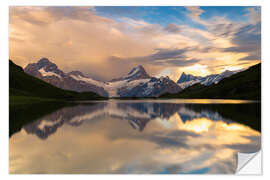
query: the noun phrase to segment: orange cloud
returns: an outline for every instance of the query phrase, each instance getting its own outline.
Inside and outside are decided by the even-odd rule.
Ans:
[[[217,73],[225,69],[221,65],[244,67],[254,64],[255,60],[250,62],[251,56],[257,58],[259,53],[257,45],[249,46],[251,52],[231,52],[232,47],[242,47],[241,40],[236,39],[236,35],[242,28],[250,24],[234,23],[222,17],[214,17],[208,21],[201,20],[200,15],[204,12],[198,7],[188,7],[190,18],[206,26],[206,30],[199,29],[184,25],[173,24],[174,31],[169,31],[168,27],[164,27],[159,24],[152,24],[142,20],[137,20],[129,18],[121,18],[117,20],[110,18],[97,15],[94,7],[10,7],[9,42],[10,57],[14,62],[24,67],[31,62],[35,62],[42,57],[46,57],[53,61],[64,71],[79,70],[98,79],[107,80],[120,76],[126,73],[134,66],[140,64],[144,65],[149,74],[154,75],[160,74],[166,69],[170,70],[172,77],[180,76],[179,72],[186,69],[182,67],[192,66],[197,63],[205,67],[206,71],[202,74],[200,68],[193,72],[201,75],[205,73]],[[175,56],[168,56],[160,61],[156,54],[158,49],[164,49],[170,52],[174,50],[179,51],[184,50],[179,57]],[[257,11],[249,10],[247,15],[252,18],[252,22],[258,22],[258,15]],[[238,60],[246,57],[245,65],[239,65]],[[144,61],[138,61],[138,57],[146,60]],[[246,32],[247,37],[249,32]]]

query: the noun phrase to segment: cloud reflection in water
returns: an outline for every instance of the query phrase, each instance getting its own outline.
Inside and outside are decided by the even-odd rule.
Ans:
[[[90,106],[86,104],[73,107],[66,107],[24,126],[21,131],[11,136],[10,141],[10,173],[17,173],[234,173],[237,167],[236,152],[257,152],[260,148],[260,133],[248,126],[237,122],[233,119],[223,117],[221,111],[217,111],[216,106],[212,109],[203,104],[188,104],[150,101],[144,102],[140,101],[136,102],[114,100],[101,102]],[[240,117],[237,110],[231,114]]]

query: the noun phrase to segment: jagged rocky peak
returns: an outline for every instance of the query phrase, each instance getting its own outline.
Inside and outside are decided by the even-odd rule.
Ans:
[[[181,76],[181,77],[185,78],[183,77],[186,77],[186,75],[184,71]]]
[[[27,66],[24,70],[25,72],[29,74],[45,81],[57,87],[64,89],[80,92],[84,92],[89,91],[94,92],[102,96],[108,96],[108,93],[104,90],[103,86],[99,86],[99,84],[104,84],[92,80],[84,75],[82,72],[78,71],[73,71],[69,73],[66,73],[59,69],[58,69],[57,65],[52,62],[47,58],[42,58],[36,63],[32,63],[28,65]],[[77,78],[75,77],[71,77],[73,76],[77,76]]]
[[[183,89],[193,85],[197,83],[199,83],[203,85],[208,86],[214,83],[216,84],[223,79],[232,75],[236,73],[241,71],[242,70],[233,71],[227,70],[219,74],[213,74],[205,76],[199,76],[187,75],[183,72],[181,76],[177,82],[182,89],[183,87]]]
[[[123,78],[126,79],[133,79],[131,80],[140,79],[147,79],[152,77],[147,73],[142,65],[139,65],[135,67],[128,73],[128,75]]]
[[[145,70],[143,66],[141,65],[139,65],[135,67],[127,74],[130,74],[134,72],[135,71],[140,71],[145,72]]]
[[[177,82],[178,84],[181,83],[193,80],[196,80],[202,77],[197,76],[194,76],[189,74],[185,74],[185,73],[184,71]]]
[[[46,58],[42,58],[36,63],[32,63],[28,64],[25,68],[25,71],[40,70],[38,69],[44,68],[48,71],[53,69],[57,69],[57,65],[53,63]]]
[[[43,57],[45,58],[41,58],[37,63],[33,63],[29,64],[25,67],[24,71],[29,74],[37,77],[38,76],[42,76],[53,75],[47,73],[50,72],[54,73],[54,75],[60,78],[65,76],[63,71],[62,73],[62,71],[58,69],[57,65],[52,62],[47,58]]]
[[[178,83],[184,82],[186,79],[186,75],[184,71],[177,82]]]
[[[45,58],[41,58],[37,63],[37,65],[39,69],[44,67],[46,69],[44,70],[50,71],[58,69],[57,65],[53,63],[50,61],[48,60],[50,59]]]
[[[108,82],[113,82],[123,80],[127,80],[129,81],[143,79],[150,79],[151,77],[145,70],[143,66],[141,65],[137,65],[139,66],[134,67],[127,75],[119,78],[113,79],[110,81]]]

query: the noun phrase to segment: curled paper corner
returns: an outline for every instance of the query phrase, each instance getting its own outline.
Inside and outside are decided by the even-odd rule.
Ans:
[[[260,151],[253,153],[239,153],[238,151],[238,160],[236,174],[247,175],[260,175],[262,174],[261,161],[261,149]]]

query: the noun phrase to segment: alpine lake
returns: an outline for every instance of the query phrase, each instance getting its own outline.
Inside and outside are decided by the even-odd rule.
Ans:
[[[10,108],[9,151],[9,170],[11,174],[64,174],[175,174],[234,174],[237,169],[237,153],[253,153],[261,150],[261,103],[256,101],[199,99],[141,100],[125,100],[109,99],[111,100],[79,102],[67,104],[55,103],[44,103],[26,106]]]

